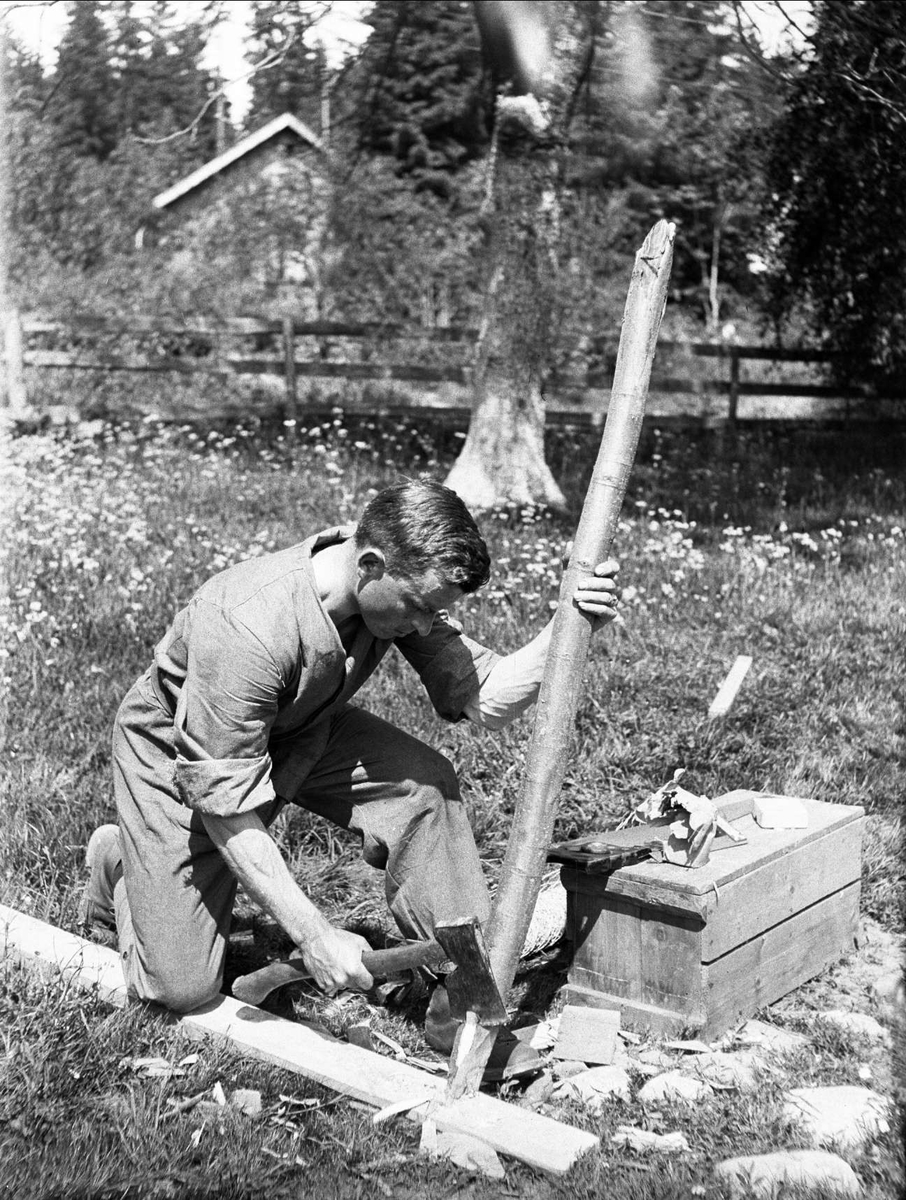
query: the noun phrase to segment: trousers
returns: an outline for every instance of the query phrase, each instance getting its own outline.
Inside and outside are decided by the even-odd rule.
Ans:
[[[201,817],[178,799],[173,780],[174,753],[171,717],[138,682],[124,700],[117,717],[113,746],[114,781],[123,868],[114,896],[118,941],[129,993],[183,1013],[206,1003],[219,993],[237,883],[206,831]],[[490,914],[489,894],[453,765],[441,753],[364,709],[347,706],[327,719],[321,754],[289,794],[258,811],[268,826],[287,803],[294,803],[360,835],[364,861],[384,872],[386,900],[399,930],[407,938],[431,937],[435,925],[475,916],[483,924]],[[282,746],[284,769],[293,747]],[[297,773],[283,769],[280,778],[296,778]]]

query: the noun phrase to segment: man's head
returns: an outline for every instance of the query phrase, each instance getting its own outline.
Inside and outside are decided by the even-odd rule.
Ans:
[[[430,630],[437,612],[452,606],[465,593],[474,591],[489,580],[490,562],[487,548],[468,510],[453,491],[431,481],[403,481],[380,492],[365,508],[355,534],[358,607],[363,619],[375,637],[392,639],[415,632],[423,636]]]
[[[412,579],[433,571],[441,584],[458,588],[462,593],[472,593],[488,582],[490,575],[490,559],[486,545],[473,518],[457,494],[439,483],[425,480],[404,480],[384,489],[368,503],[357,526],[356,541],[358,548],[375,547],[383,553],[387,570],[395,576]]]

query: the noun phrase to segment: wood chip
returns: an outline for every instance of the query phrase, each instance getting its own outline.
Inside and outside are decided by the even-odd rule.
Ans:
[[[410,1112],[414,1109],[430,1103],[436,1098],[436,1092],[431,1092],[401,1100],[386,1106],[374,1114],[372,1118],[372,1124],[376,1126],[382,1124],[394,1116]]]

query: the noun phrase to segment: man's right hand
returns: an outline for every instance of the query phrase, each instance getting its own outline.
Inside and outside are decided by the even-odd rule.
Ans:
[[[374,979],[362,963],[362,954],[372,948],[365,938],[332,925],[325,920],[318,920],[298,943],[303,959],[315,982],[321,990],[330,995],[344,989],[367,991],[373,985]]]

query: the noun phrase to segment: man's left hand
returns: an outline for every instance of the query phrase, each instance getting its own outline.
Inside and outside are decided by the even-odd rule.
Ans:
[[[600,564],[594,568],[593,576],[581,578],[574,594],[574,598],[580,610],[595,616],[594,629],[613,621],[616,616],[620,593],[616,580],[619,568],[617,561],[611,558]]]

